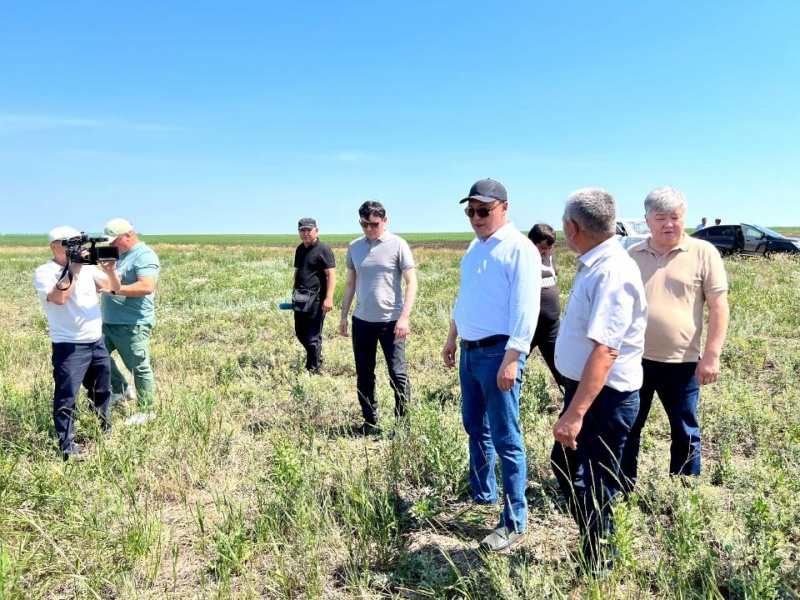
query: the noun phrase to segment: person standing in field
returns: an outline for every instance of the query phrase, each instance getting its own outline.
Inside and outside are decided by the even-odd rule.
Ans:
[[[53,411],[54,425],[63,459],[80,460],[80,448],[75,442],[74,424],[77,398],[82,384],[85,388],[104,432],[111,428],[110,405],[110,357],[103,340],[101,315],[97,294],[100,289],[119,289],[119,281],[114,272],[113,263],[102,263],[105,275],[96,266],[70,261],[63,241],[80,239],[82,233],[71,227],[61,226],[49,231],[49,246],[54,258],[36,269],[34,276],[34,285],[46,315],[52,344],[52,360],[54,384]]]
[[[503,510],[497,527],[481,541],[481,547],[493,551],[503,550],[515,544],[526,531],[527,523],[526,481],[527,477],[526,453],[519,421],[519,395],[526,355],[530,348],[539,314],[541,258],[534,247],[507,217],[508,199],[505,186],[491,179],[485,179],[475,183],[461,203],[468,202],[465,212],[476,235],[461,261],[461,279],[449,330],[442,354],[446,367],[455,368],[457,340],[460,336],[459,374],[462,399],[462,420],[469,439],[469,475],[473,501],[479,504],[494,504],[499,500],[494,461],[499,456],[504,494]]]
[[[700,224],[697,225],[696,230],[697,231],[704,230],[707,226],[707,217],[702,217],[701,220]]]
[[[627,438],[639,411],[639,392],[642,382],[642,356],[647,315],[647,301],[638,268],[615,238],[616,203],[610,194],[596,187],[574,191],[567,200],[563,218],[563,229],[569,247],[578,253],[576,276],[556,343],[556,365],[566,384],[564,408],[553,429],[555,441],[551,454],[553,470],[570,511],[580,530],[583,566],[598,574],[613,567],[613,550],[609,542],[613,529],[612,510],[614,499],[621,490],[619,464]]]
[[[538,223],[531,228],[528,237],[534,245],[540,254],[542,266],[541,273],[541,287],[540,310],[535,333],[531,345],[529,354],[533,353],[534,348],[538,347],[543,358],[554,378],[556,384],[562,392],[564,388],[563,378],[555,367],[555,346],[560,324],[560,299],[557,281],[557,272],[552,250],[556,240],[556,236],[552,227],[545,223]]]
[[[318,239],[318,228],[314,218],[301,218],[298,223],[298,232],[302,243],[297,246],[294,261],[295,272],[294,276],[293,299],[295,330],[296,336],[306,351],[306,369],[311,374],[319,373],[322,363],[322,332],[325,316],[333,308],[333,298],[336,282],[334,254],[328,245]]]
[[[154,407],[155,383],[150,358],[149,343],[155,320],[154,299],[160,264],[157,254],[139,238],[132,224],[123,218],[115,218],[107,223],[104,230],[105,235],[113,238],[109,245],[119,248],[120,256],[116,264],[116,272],[122,285],[117,289],[103,289],[101,298],[103,329],[106,346],[110,354],[117,351],[125,366],[133,374],[138,411],[124,422],[129,425],[143,424],[155,418]],[[130,385],[112,358],[111,369],[112,402],[134,397]]]
[[[710,243],[685,235],[684,220],[687,206],[684,194],[675,188],[665,187],[653,191],[644,199],[645,217],[651,232],[651,238],[631,247],[629,253],[640,269],[650,309],[646,332],[643,364],[644,382],[641,391],[641,408],[626,445],[622,466],[623,474],[629,487],[635,485],[638,474],[638,456],[642,429],[648,417],[654,394],[657,393],[670,423],[671,439],[669,473],[678,476],[698,476],[701,470],[701,452],[700,429],[697,412],[701,386],[717,381],[720,370],[720,356],[726,335],[729,316],[727,275],[720,254]],[[708,307],[708,329],[705,348],[701,350],[704,304]]]
[[[358,209],[359,223],[365,234],[349,244],[346,257],[347,272],[343,295],[339,334],[348,336],[348,316],[353,299],[358,298],[352,318],[352,339],[357,379],[357,392],[364,422],[355,432],[365,434],[378,431],[378,406],[375,395],[375,369],[378,343],[383,351],[395,400],[395,416],[397,420],[404,415],[410,395],[410,384],[406,367],[406,339],[410,329],[410,316],[417,294],[417,280],[415,266],[411,251],[406,241],[386,230],[387,217],[385,207],[378,201],[366,201]]]

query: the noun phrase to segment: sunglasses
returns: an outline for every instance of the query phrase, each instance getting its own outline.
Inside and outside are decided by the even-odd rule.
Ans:
[[[367,228],[376,229],[381,225],[382,221],[377,222],[365,221],[361,220],[363,221],[359,221],[360,226],[365,229]]]
[[[502,202],[499,202],[490,208],[480,207],[479,208],[467,207],[464,210],[465,214],[471,219],[476,215],[480,218],[484,218],[488,217],[491,212],[496,208],[502,204]]]

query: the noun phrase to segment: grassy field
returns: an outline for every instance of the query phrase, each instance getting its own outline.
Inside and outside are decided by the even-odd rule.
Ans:
[[[235,245],[239,246],[284,245],[295,245],[298,241],[297,234],[185,234],[163,235],[141,235],[142,239],[154,244],[199,245]],[[405,233],[399,234],[411,243],[417,243],[432,247],[466,243],[473,239],[474,232],[464,232],[432,233]],[[29,247],[40,246],[46,242],[46,235],[19,234],[0,235],[0,247]],[[347,244],[360,234],[323,234],[320,238],[332,245],[342,246]],[[791,236],[800,236],[800,227],[773,227],[772,230]],[[87,232],[89,236],[97,233]]]
[[[414,395],[406,428],[393,427],[391,394],[382,361],[377,368],[383,435],[357,439],[349,433],[359,416],[350,340],[337,336],[338,308],[325,323],[325,373],[312,378],[303,371],[302,347],[294,340],[291,315],[277,306],[290,297],[294,237],[254,236],[211,247],[209,239],[147,236],[163,260],[152,352],[158,387],[158,420],[140,428],[121,426],[132,405],[115,407],[115,430],[105,437],[87,409],[82,412],[76,431],[90,458],[84,463],[62,464],[54,442],[49,341],[46,322],[32,286],[32,271],[49,257],[41,235],[34,245],[0,236],[0,561],[0,599],[75,598],[409,598],[800,598],[800,411],[796,410],[800,372],[800,260],[784,257],[769,260],[727,259],[732,315],[720,381],[703,390],[704,474],[694,486],[684,488],[668,478],[668,430],[662,409],[655,407],[643,439],[643,468],[638,495],[617,510],[617,542],[623,553],[610,580],[600,582],[574,574],[577,530],[565,511],[549,466],[550,431],[562,400],[538,354],[529,359],[523,382],[521,416],[528,454],[529,534],[512,551],[495,555],[480,554],[476,543],[494,527],[499,507],[474,506],[460,497],[466,489],[467,441],[461,425],[457,373],[442,368],[440,355],[458,282],[458,264],[469,234],[453,240],[417,238],[412,245],[419,268],[420,291],[407,347]],[[559,248],[562,300],[566,300],[574,274],[574,255]],[[337,262],[344,265],[344,247],[335,247]]]

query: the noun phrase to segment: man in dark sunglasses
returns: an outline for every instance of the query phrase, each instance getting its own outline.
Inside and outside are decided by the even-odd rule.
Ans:
[[[461,203],[468,203],[465,212],[477,237],[470,245],[461,262],[461,281],[449,331],[442,353],[446,367],[453,368],[456,363],[457,338],[461,337],[459,371],[462,399],[462,420],[469,437],[469,474],[473,500],[479,504],[495,504],[499,498],[494,466],[496,458],[500,459],[504,496],[504,508],[498,525],[481,543],[482,548],[497,551],[511,547],[524,533],[527,525],[526,480],[526,454],[519,422],[519,394],[525,360],[535,331],[540,308],[541,259],[534,246],[507,218],[508,200],[505,186],[490,178],[476,182]]]
[[[359,224],[365,235],[351,242],[346,255],[346,277],[339,330],[341,336],[348,336],[348,315],[354,296],[358,299],[352,318],[352,337],[357,379],[357,391],[364,423],[353,431],[360,434],[376,433],[378,429],[378,407],[375,395],[375,373],[377,346],[381,346],[386,362],[391,386],[394,393],[396,420],[404,415],[410,394],[410,384],[406,369],[405,343],[409,328],[409,318],[416,297],[417,285],[415,266],[411,251],[405,240],[385,230],[387,220],[385,208],[378,201],[366,201],[359,209]]]

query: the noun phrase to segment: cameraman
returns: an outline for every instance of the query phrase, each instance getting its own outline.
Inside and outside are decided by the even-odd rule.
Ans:
[[[63,458],[79,460],[80,447],[75,443],[74,424],[77,396],[83,383],[104,431],[110,430],[110,359],[103,340],[101,317],[97,293],[102,288],[119,289],[119,281],[114,272],[113,263],[102,263],[105,275],[96,267],[69,260],[68,253],[74,258],[88,254],[81,244],[82,233],[71,227],[63,226],[51,230],[48,235],[53,259],[37,268],[34,275],[34,283],[47,318],[52,344],[53,377],[55,382],[53,416]],[[67,246],[62,242],[73,240]]]

